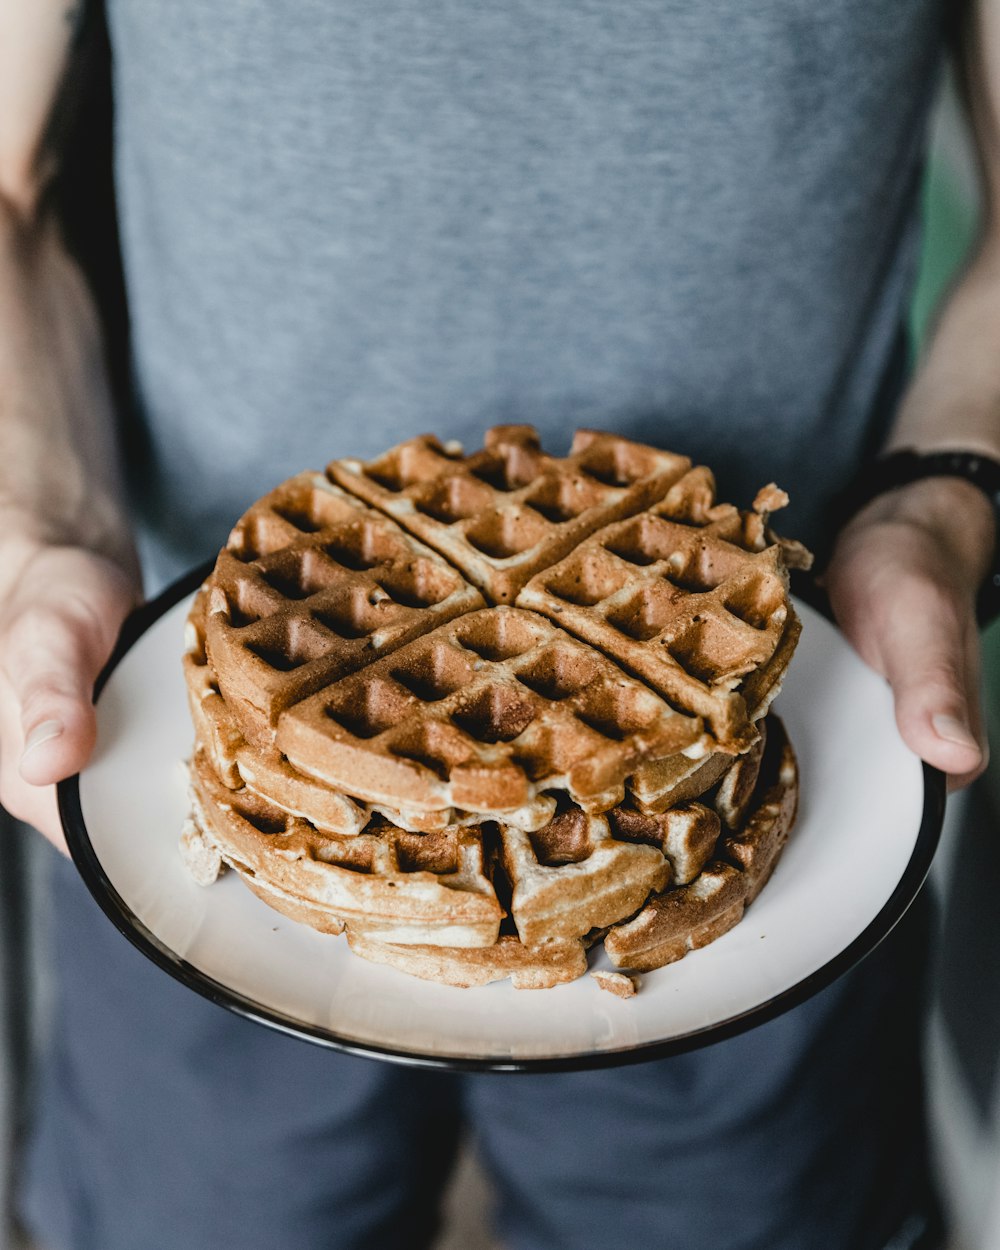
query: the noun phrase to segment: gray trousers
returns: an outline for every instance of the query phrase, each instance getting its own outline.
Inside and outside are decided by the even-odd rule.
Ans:
[[[508,1250],[934,1250],[939,1244],[925,1161],[919,1047],[922,987],[928,937],[928,908],[919,906],[859,969],[795,1010],[748,1033],[688,1055],[623,1069],[526,1077],[480,1076],[416,1071],[330,1053],[263,1029],[195,996],[143,959],[107,922],[68,863],[56,863],[52,875],[53,1025],[43,1057],[21,1199],[27,1223],[49,1250],[419,1250],[434,1238],[438,1192],[452,1165],[460,1130],[470,1131],[498,1194],[499,1233]]]

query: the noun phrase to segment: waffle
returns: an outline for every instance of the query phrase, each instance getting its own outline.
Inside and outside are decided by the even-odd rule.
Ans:
[[[734,761],[722,779],[714,798],[714,808],[729,831],[735,831],[743,825],[757,786],[767,741],[767,720],[760,724],[758,739],[751,749]]]
[[[604,941],[604,949],[615,965],[639,972],[659,968],[718,938],[741,920],[745,907],[756,898],[776,863],[795,818],[798,796],[798,773],[794,754],[780,723],[773,718],[757,784],[762,793],[743,828],[720,839],[716,855],[690,884],[653,896],[635,917],[611,928]]]
[[[745,822],[735,831],[724,830],[716,807],[723,787],[697,801],[651,817],[620,806],[597,819],[569,806],[533,837],[502,825],[456,826],[435,834],[411,834],[376,818],[360,835],[344,838],[321,833],[307,822],[280,811],[245,788],[233,792],[221,784],[203,753],[192,764],[192,813],[181,846],[195,879],[209,885],[222,865],[232,866],[257,896],[291,918],[328,933],[346,932],[354,952],[423,978],[466,987],[509,978],[517,988],[543,987],[578,977],[586,968],[584,948],[603,933],[606,951],[614,964],[632,971],[650,971],[712,941],[734,925],[768,879],[794,819],[798,791],[795,760],[779,722],[772,717],[768,746],[759,770],[736,763],[742,785],[752,773],[757,778]],[[501,932],[504,910],[506,899],[515,933]]]
[[[771,717],[772,734],[779,738],[768,766],[767,788],[759,804],[755,797],[747,807],[754,806],[745,824],[724,836],[721,845],[721,855],[743,872],[747,884],[746,905],[752,903],[768,880],[795,821],[798,803],[798,770],[794,753],[778,721]]]
[[[541,791],[559,788],[588,809],[602,811],[622,800],[625,780],[642,760],[699,748],[703,736],[700,718],[679,712],[596,650],[585,646],[542,617],[515,608],[501,607],[470,614],[453,621],[286,711],[279,724],[277,745],[295,767],[329,785],[372,801],[433,810],[449,807],[482,812],[502,812],[523,806]]]
[[[731,865],[715,860],[689,885],[651,900],[634,919],[612,929],[605,939],[605,951],[615,965],[639,972],[653,970],[680,959],[691,951],[707,945],[734,927],[742,917],[746,903],[747,885],[743,875]]]
[[[345,835],[357,834],[365,827],[372,813],[366,807],[298,772],[273,748],[254,749],[250,746],[222,694],[207,655],[204,642],[204,609],[208,593],[203,589],[197,596],[188,620],[187,648],[183,660],[189,704],[195,731],[196,746],[210,763],[217,779],[228,788],[234,790],[247,786],[259,795],[290,814],[304,816],[320,830]]]
[[[674,886],[688,884],[698,876],[714,852],[720,835],[721,825],[719,817],[713,807],[700,802],[689,802],[675,807],[664,813],[648,815],[627,807],[619,807],[608,813],[610,830],[615,840],[641,843],[658,848],[670,866],[670,881]],[[711,801],[710,796],[702,796]]]
[[[713,493],[705,470],[695,470],[676,484],[663,502],[631,519],[603,528],[558,563],[537,574],[517,597],[519,605],[545,614],[577,636],[601,649],[685,711],[703,718],[721,747],[743,751],[754,736],[753,719],[763,714],[778,688],[801,628],[790,605],[784,555],[778,543],[767,543],[761,514],[741,514],[729,505],[707,505]],[[779,501],[770,493],[757,497],[760,508]]]
[[[574,805],[561,812],[539,831],[531,833],[500,825],[503,864],[512,888],[510,909],[521,940],[530,947],[580,937],[635,912],[653,891],[663,889],[671,878],[671,865],[657,845],[616,839],[607,816],[590,816]]]
[[[271,742],[280,711],[321,688],[336,677],[356,669],[455,616],[482,606],[481,596],[451,566],[388,519],[338,489],[319,474],[302,474],[281,486],[252,507],[235,528],[217,560],[209,589],[205,625],[207,649],[220,689],[247,739],[258,746]]]
[[[586,949],[581,941],[554,943],[535,949],[526,948],[515,936],[503,935],[493,947],[485,949],[464,949],[433,946],[400,946],[349,929],[347,939],[353,952],[370,961],[387,965],[413,976],[462,988],[482,986],[495,981],[510,979],[515,989],[543,989],[577,979],[587,971]]]
[[[460,812],[452,808],[433,811],[400,808],[353,799],[296,770],[282,753],[270,747],[255,748],[248,744],[220,692],[207,658],[201,626],[205,593],[200,591],[188,620],[188,645],[183,662],[197,749],[203,751],[218,779],[231,790],[244,786],[283,811],[309,821],[322,831],[345,835],[358,834],[374,816],[381,816],[408,832],[438,832],[453,824],[477,824],[497,814]],[[504,820],[520,829],[533,832],[547,823],[555,813],[556,799],[541,793],[522,807],[504,814]]]
[[[715,750],[693,760],[682,754],[644,763],[628,780],[627,787],[630,803],[638,810],[649,813],[660,813],[679,803],[698,796],[711,788],[733,764],[733,755],[727,751]]]
[[[795,758],[781,725],[772,716],[771,741],[759,778],[760,798],[739,834],[724,834],[709,853],[713,855],[688,884],[670,887],[652,896],[633,918],[614,925],[603,935],[604,947],[614,964],[631,972],[652,971],[714,941],[738,923],[771,872],[794,820],[798,790]],[[465,949],[426,946],[406,947],[352,932],[348,926],[348,942],[356,954],[422,978],[464,987],[510,978],[515,988],[541,988],[577,978],[587,969],[584,948],[601,935],[592,933],[580,938],[557,938],[533,947],[506,933],[492,947]],[[621,980],[604,986],[625,997],[630,996]],[[599,984],[617,974],[596,972]],[[713,812],[715,832],[719,830],[719,817]]]
[[[476,985],[507,977],[522,987],[551,985],[581,975],[587,946],[602,939],[615,965],[640,972],[673,960],[731,928],[768,878],[794,818],[797,784],[792,749],[768,709],[783,680],[801,628],[789,601],[787,568],[808,564],[808,552],[773,535],[768,517],[788,500],[775,486],[763,488],[749,513],[716,501],[713,474],[677,456],[611,436],[579,431],[566,458],[548,456],[529,426],[502,426],[488,432],[483,450],[468,455],[429,436],[412,439],[373,461],[342,460],[286,481],[239,520],[190,613],[184,668],[195,731],[191,814],[180,843],[194,879],[208,885],[229,865],[259,897],[289,917],[331,934],[345,932],[356,954],[452,985]]]
[[[324,834],[305,821],[277,809],[247,789],[232,791],[220,784],[206,758],[197,754],[191,764],[192,820],[199,837],[257,893],[279,911],[329,932],[341,932],[345,923],[399,945],[435,942],[450,946],[490,946],[497,941],[503,910],[485,873],[482,829],[454,827],[437,834],[411,834],[381,820],[372,821],[363,833],[349,837]]]
[[[431,435],[411,439],[371,462],[347,459],[332,462],[326,471],[341,487],[383,511],[447,559],[493,603],[510,603],[533,574],[557,561],[590,534],[609,523],[638,512],[658,501],[691,465],[685,458],[607,434],[578,430],[567,458],[554,458],[541,449],[537,433],[529,426],[509,425],[488,430],[483,450],[465,457],[458,445],[443,445]]]
[[[520,938],[530,946],[584,936],[592,930],[601,929],[638,910],[651,892],[662,891],[669,883],[685,884],[696,877],[714,851],[720,834],[720,821],[714,810],[694,802],[659,816],[645,816],[621,806],[596,817],[571,804],[537,832],[529,833],[500,824],[499,832],[504,870],[512,888],[510,908]]]

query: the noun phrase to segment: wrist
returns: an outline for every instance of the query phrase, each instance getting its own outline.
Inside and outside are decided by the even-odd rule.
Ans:
[[[85,516],[74,517],[29,506],[0,492],[0,584],[8,586],[16,584],[23,569],[43,552],[59,549],[77,549],[103,558],[117,566],[135,585],[139,584],[139,565],[128,521],[115,502],[96,492],[89,496],[89,507]]]
[[[949,566],[960,581],[974,590],[980,586],[989,574],[996,542],[996,524],[993,506],[980,488],[961,478],[941,476],[919,479],[894,488],[876,496],[849,519],[841,532],[845,538],[856,528],[872,525],[905,525],[920,532],[948,553]]]
[[[1000,615],[1000,569],[996,564],[998,518],[1000,514],[1000,461],[982,451],[950,448],[929,450],[897,449],[867,464],[845,491],[832,502],[830,542],[838,545],[871,523],[897,523],[906,526],[912,535],[924,535],[946,559],[941,578],[964,591],[980,592],[976,611],[982,623]]]

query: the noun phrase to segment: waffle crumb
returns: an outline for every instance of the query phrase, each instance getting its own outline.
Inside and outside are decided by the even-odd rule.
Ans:
[[[639,978],[622,973],[596,970],[589,974],[597,983],[600,988],[620,998],[627,999],[635,996],[639,987]]]

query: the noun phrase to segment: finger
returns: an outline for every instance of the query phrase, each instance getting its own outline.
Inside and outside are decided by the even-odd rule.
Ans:
[[[93,748],[96,730],[92,701],[92,685],[111,652],[121,622],[136,600],[138,588],[126,571],[101,558],[75,549],[47,549],[23,569],[2,604],[2,633],[0,637],[0,800],[15,817],[39,828],[52,842],[65,852],[53,783],[81,769]]]
[[[94,747],[96,727],[90,696],[95,674],[84,660],[88,648],[67,622],[48,612],[32,612],[25,616],[24,627],[35,633],[31,640],[23,639],[11,649],[11,659],[6,669],[17,708],[17,728],[20,775],[31,785],[49,785],[81,770]]]
[[[982,757],[978,766],[967,773],[949,775],[947,788],[952,792],[964,788],[984,772],[989,762],[990,755],[989,742],[983,710],[983,690],[981,668],[981,650],[978,627],[974,621],[970,620],[968,626],[964,643],[966,659],[965,688],[970,694],[970,719],[972,731],[982,749]]]
[[[93,683],[106,658],[107,628],[95,613],[42,606],[23,611],[8,631],[4,668],[17,710],[16,741],[4,746],[17,752],[20,776],[33,786],[49,785],[81,769],[92,751],[97,733],[91,698]]]
[[[978,670],[971,610],[957,602],[957,596],[921,576],[894,580],[892,600],[881,605],[882,625],[877,634],[880,665],[893,690],[897,723],[903,739],[923,760],[960,779],[977,773],[985,766],[986,750],[978,704]]]
[[[21,731],[16,702],[5,677],[0,673],[0,801],[13,817],[37,829],[64,854],[68,852],[58,812],[55,786],[31,786],[20,777],[18,766]]]

